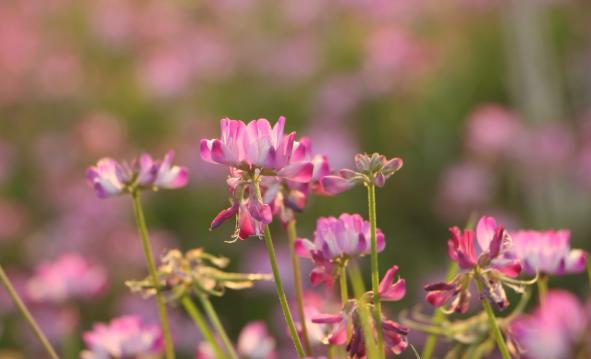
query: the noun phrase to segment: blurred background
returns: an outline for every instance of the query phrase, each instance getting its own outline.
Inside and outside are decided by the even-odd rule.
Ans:
[[[378,193],[378,225],[386,235],[387,247],[380,259],[382,272],[395,262],[410,286],[404,301],[386,305],[392,315],[423,301],[423,283],[443,278],[447,264],[447,227],[465,224],[471,212],[494,215],[510,228],[570,228],[574,247],[591,249],[591,5],[586,0],[265,0],[161,1],[156,0],[22,1],[0,0],[0,259],[45,330],[66,358],[76,358],[83,345],[81,334],[97,322],[132,313],[156,322],[153,304],[130,294],[123,281],[144,276],[145,266],[128,197],[100,201],[85,183],[84,170],[103,156],[129,160],[145,150],[160,158],[168,148],[177,151],[176,163],[190,167],[190,183],[187,188],[143,196],[156,254],[175,248],[205,247],[208,252],[231,257],[231,270],[267,271],[264,243],[254,238],[230,244],[224,243],[233,230],[232,223],[208,232],[209,221],[228,204],[224,169],[202,162],[198,152],[199,139],[218,137],[220,117],[243,119],[287,117],[287,128],[312,139],[315,152],[327,154],[334,169],[351,166],[354,153],[375,151],[404,158],[405,166]],[[31,283],[43,262],[54,262],[67,253],[87,259],[105,279],[93,298],[34,297]],[[291,351],[271,285],[257,285],[255,289],[230,294],[214,302],[233,339],[245,323],[263,317],[277,338],[280,350]],[[42,354],[4,292],[0,291],[0,358],[41,358]],[[309,208],[298,217],[299,236],[311,238],[317,217],[355,211],[367,216],[366,192],[361,187],[332,198],[312,198]],[[172,314],[178,350],[187,358],[193,357],[200,335],[180,310]],[[287,258],[284,231],[278,224],[272,228],[280,257]],[[582,294],[586,288],[575,284],[584,277],[572,276],[552,284],[568,287]],[[290,284],[292,270],[285,264],[284,278]]]

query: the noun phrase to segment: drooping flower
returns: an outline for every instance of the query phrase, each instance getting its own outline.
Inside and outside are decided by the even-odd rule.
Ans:
[[[389,178],[401,168],[403,164],[403,160],[399,158],[388,159],[383,155],[376,153],[370,154],[365,153],[355,155],[355,164],[356,170],[346,169],[339,170],[336,175],[327,175],[320,180],[326,193],[331,194],[336,194],[348,190],[357,184],[374,185],[380,187],[384,186],[385,182]]]
[[[452,237],[448,242],[448,252],[451,259],[456,262],[463,271],[447,283],[443,282],[428,285],[424,288],[429,292],[426,298],[432,305],[439,307],[451,302],[450,311],[463,313],[467,311],[469,305],[471,280],[478,276],[477,280],[481,280],[484,286],[484,290],[482,294],[486,296],[501,309],[508,307],[508,302],[503,284],[507,285],[516,290],[521,290],[514,279],[521,272],[521,264],[513,252],[511,237],[502,225],[497,225],[495,218],[485,216],[480,219],[475,232],[469,229],[462,231],[457,227],[450,228]]]
[[[159,355],[163,352],[164,346],[161,329],[155,325],[144,325],[139,318],[132,316],[124,316],[114,319],[108,324],[99,323],[94,325],[93,330],[88,332],[84,333],[83,338],[88,348],[81,353],[81,359],[125,359],[129,358],[146,359]]]
[[[275,340],[270,334],[264,322],[260,321],[254,321],[247,324],[240,332],[236,348],[240,358],[249,359],[276,359],[277,357]],[[216,358],[215,354],[209,343],[203,342],[199,344],[197,351],[196,359],[212,359]]]
[[[131,163],[124,162],[120,163],[110,158],[104,158],[98,161],[96,166],[93,166],[87,169],[86,176],[88,184],[94,188],[99,198],[106,198],[137,190],[147,190],[174,189],[182,187],[186,185],[188,181],[188,172],[186,168],[172,165],[174,155],[174,151],[169,151],[165,156],[163,160],[154,160],[150,155],[145,153]]]
[[[370,247],[371,230],[369,222],[365,221],[359,214],[349,214],[345,213],[340,215],[338,219],[334,217],[322,217],[318,219],[313,242],[307,239],[298,239],[295,244],[296,254],[309,259],[316,264],[310,276],[311,281],[314,286],[323,283],[330,285],[334,282],[335,273],[348,259],[365,255],[370,253]],[[377,233],[377,249],[381,252],[385,246],[385,238],[382,232],[378,228]]]
[[[273,128],[266,119],[253,120],[247,124],[241,121],[226,118],[221,120],[221,139],[202,139],[200,148],[202,159],[208,162],[229,166],[230,175],[227,181],[231,195],[231,206],[218,214],[210,226],[211,229],[216,228],[230,218],[236,217],[236,229],[233,239],[244,239],[250,236],[261,236],[265,225],[272,221],[273,209],[259,195],[256,187],[260,185],[272,187],[276,183],[284,183],[288,181],[296,187],[296,183],[305,184],[311,181],[314,170],[314,164],[305,159],[305,147],[295,141],[295,131],[285,136],[284,132],[285,118],[281,116]],[[269,194],[268,199],[271,203],[273,198]]]
[[[312,322],[318,324],[328,324],[334,326],[332,331],[326,337],[324,341],[326,344],[337,345],[347,345],[346,349],[351,358],[364,358],[366,354],[366,350],[365,339],[362,327],[361,315],[359,305],[356,300],[350,300],[342,309],[340,313],[334,314],[324,314],[318,315],[312,318]],[[381,329],[383,335],[386,352],[398,355],[404,351],[408,345],[407,337],[409,330],[403,326],[396,322],[382,317]],[[380,283],[379,287],[380,295],[382,301],[397,301],[402,299],[405,294],[405,283],[404,279],[400,279],[394,283],[394,278],[398,269],[398,266],[393,266],[386,274]],[[373,312],[373,295],[370,291],[364,294],[364,301],[368,304],[368,308]],[[371,318],[370,323],[373,332],[375,333],[376,329],[375,321]],[[347,327],[352,326],[352,331],[351,338],[347,338]],[[376,317],[372,313],[369,317],[373,318]]]
[[[523,358],[532,359],[562,359],[587,357],[584,353],[588,354],[591,349],[591,315],[573,294],[562,290],[552,290],[546,295],[544,300],[532,314],[519,317],[511,323],[510,332]]]
[[[538,272],[554,275],[560,275],[585,271],[588,254],[584,250],[570,248],[570,231],[566,230],[560,230],[556,231],[552,230],[542,231],[525,230],[511,233],[516,253],[521,260],[525,271],[530,274],[534,274]]]
[[[104,269],[100,266],[89,263],[86,259],[75,253],[67,253],[52,262],[44,262],[38,266],[33,277],[27,283],[26,288],[28,297],[32,300],[37,302],[56,303],[62,303],[71,300],[94,298],[102,293],[106,289],[107,281],[107,275]]]
[[[169,300],[176,300],[194,292],[199,292],[200,294],[222,296],[227,288],[236,290],[253,287],[255,281],[270,280],[272,276],[264,274],[251,274],[226,272],[222,270],[230,263],[226,257],[217,257],[208,253],[204,252],[202,248],[196,248],[184,254],[177,250],[171,250],[162,258],[162,262],[157,271],[159,281],[160,291],[166,294]],[[133,292],[141,292],[146,298],[158,293],[150,276],[142,280],[125,282]]]

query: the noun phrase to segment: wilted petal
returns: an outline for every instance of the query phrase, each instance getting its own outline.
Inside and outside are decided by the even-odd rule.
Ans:
[[[233,206],[223,210],[214,218],[210,225],[210,229],[214,229],[218,227],[222,224],[227,220],[231,218],[235,217],[238,212],[238,207],[237,205],[233,205]]]

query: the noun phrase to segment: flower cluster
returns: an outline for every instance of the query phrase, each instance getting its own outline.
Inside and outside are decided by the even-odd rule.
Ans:
[[[214,256],[205,252],[200,247],[189,251],[184,255],[178,250],[172,250],[162,257],[162,262],[157,271],[160,288],[155,288],[151,277],[138,281],[127,281],[126,283],[133,292],[139,292],[148,297],[155,295],[158,289],[162,292],[168,294],[169,300],[173,301],[195,292],[207,295],[222,296],[226,288],[235,290],[253,287],[255,281],[264,280],[270,280],[271,276],[264,274],[249,274],[225,272],[221,270],[229,264],[228,258]]]
[[[428,292],[427,299],[432,305],[439,307],[451,302],[450,311],[464,313],[468,310],[470,296],[470,284],[473,278],[480,282],[484,286],[482,294],[486,296],[501,309],[507,308],[508,302],[503,284],[510,286],[515,289],[519,289],[513,283],[511,279],[519,275],[521,268],[520,262],[513,252],[511,237],[502,225],[498,225],[493,217],[482,217],[477,224],[476,232],[467,228],[462,232],[457,226],[450,229],[452,237],[448,242],[448,250],[450,258],[457,263],[463,271],[448,283],[443,282],[428,285],[424,287]]]
[[[120,163],[110,158],[104,158],[98,161],[96,166],[93,166],[87,169],[86,176],[88,184],[94,188],[98,197],[105,198],[121,194],[126,192],[130,193],[137,190],[148,190],[171,189],[179,188],[185,186],[188,181],[188,175],[186,167],[172,166],[174,155],[174,151],[169,151],[165,156],[163,160],[154,160],[150,155],[145,153],[140,156],[131,163],[124,162]]]
[[[297,254],[313,261],[315,266],[310,276],[312,284],[317,285],[321,283],[332,285],[336,274],[349,259],[369,254],[370,250],[370,224],[358,214],[352,214],[343,213],[338,218],[332,217],[322,217],[318,219],[313,242],[307,239],[298,239],[295,245]],[[377,249],[381,252],[385,246],[385,238],[382,232],[377,229]]]
[[[125,359],[129,358],[146,359],[160,355],[164,350],[162,333],[158,326],[152,325],[146,325],[141,322],[139,318],[131,316],[125,316],[114,319],[108,324],[95,324],[92,331],[84,333],[83,337],[88,349],[81,353],[81,359]]]
[[[578,249],[571,250],[570,245],[570,231],[566,230],[560,230],[556,231],[552,230],[543,231],[523,230],[510,233],[511,234],[517,256],[521,259],[524,270],[530,274],[542,273],[544,274],[561,275],[569,273],[577,273],[585,270],[587,262],[587,253]]]
[[[348,190],[357,184],[363,184],[367,186],[372,185],[379,187],[384,186],[386,180],[398,171],[403,165],[403,160],[399,158],[388,159],[383,155],[376,153],[370,154],[365,153],[355,155],[355,170],[347,169],[341,169],[336,175],[328,175],[322,178],[321,181],[324,189],[327,193],[334,194]]]

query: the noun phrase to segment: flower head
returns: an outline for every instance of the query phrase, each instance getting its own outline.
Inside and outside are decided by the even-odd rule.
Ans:
[[[270,334],[264,322],[260,321],[254,321],[247,324],[241,331],[238,338],[236,349],[241,358],[248,359],[277,359],[276,346],[276,341]],[[216,358],[215,354],[209,343],[204,342],[199,345],[196,358],[199,359],[212,359]]]
[[[144,325],[139,318],[132,316],[124,316],[112,320],[109,324],[95,324],[92,331],[84,333],[83,337],[88,349],[81,352],[81,359],[123,359],[130,358],[145,359],[153,357],[162,353],[164,348],[163,342],[162,333],[159,327],[155,325]]]
[[[86,259],[77,254],[72,253],[68,253],[63,255],[53,262],[45,262],[38,266],[33,277],[27,283],[26,290],[30,299],[37,302],[62,303],[69,300],[84,299],[88,299],[93,298],[99,295],[105,290],[107,283],[107,275],[105,271],[102,267],[89,263]]]
[[[224,294],[225,289],[243,289],[253,287],[254,281],[271,279],[270,275],[260,274],[249,274],[225,272],[221,270],[229,264],[228,258],[214,256],[205,252],[200,247],[189,251],[183,255],[179,250],[171,250],[162,258],[162,262],[157,271],[159,278],[160,291],[168,295],[169,300],[176,300],[194,291],[204,294],[220,296]],[[157,294],[152,279],[149,277],[140,281],[130,281],[125,283],[135,292],[141,292],[147,297]]]
[[[542,231],[525,230],[511,233],[516,253],[521,260],[525,271],[530,274],[534,274],[538,272],[555,275],[561,275],[569,273],[577,273],[585,270],[588,255],[585,251],[578,249],[571,250],[570,245],[570,232],[567,230],[560,230],[556,231],[552,230]]]
[[[336,194],[348,190],[357,184],[372,185],[383,187],[387,179],[389,178],[401,168],[403,164],[403,160],[399,158],[388,159],[383,155],[376,153],[370,154],[364,153],[355,155],[355,170],[347,169],[342,169],[335,175],[329,175],[322,178],[321,183],[326,193],[331,194]]]
[[[448,242],[448,252],[451,259],[456,262],[464,272],[460,273],[451,282],[430,284],[425,287],[428,292],[427,299],[431,304],[438,307],[451,302],[451,311],[463,313],[467,311],[470,297],[470,283],[475,276],[479,276],[485,287],[484,294],[501,309],[507,307],[508,303],[504,289],[503,283],[515,289],[519,289],[511,278],[517,277],[521,270],[521,266],[513,251],[511,237],[501,224],[497,226],[496,220],[491,217],[482,217],[479,221],[475,232],[469,229],[462,231],[456,227],[450,228],[452,237]]]
[[[572,293],[561,290],[553,290],[546,294],[544,301],[532,314],[519,317],[511,323],[510,330],[512,337],[524,358],[535,359],[564,359],[578,357],[576,353],[584,353],[584,348],[591,349],[591,315]]]
[[[334,217],[322,217],[318,219],[313,242],[307,239],[298,239],[295,244],[296,248],[296,253],[300,256],[311,259],[316,265],[310,276],[312,284],[316,285],[322,283],[332,285],[335,273],[348,259],[365,255],[370,253],[370,224],[357,214],[349,214],[343,213],[338,219]],[[381,252],[385,246],[385,238],[382,232],[378,228],[377,233],[377,249]]]
[[[94,188],[99,198],[105,198],[137,190],[148,190],[171,189],[179,188],[185,186],[188,181],[188,175],[186,167],[172,166],[174,155],[174,151],[169,151],[165,156],[163,160],[155,160],[148,154],[144,153],[130,164],[126,162],[120,163],[110,158],[104,158],[98,161],[96,166],[89,167],[86,172],[87,183]]]

